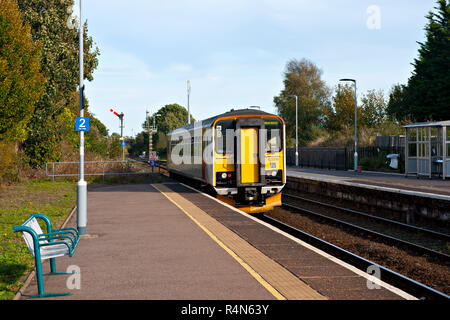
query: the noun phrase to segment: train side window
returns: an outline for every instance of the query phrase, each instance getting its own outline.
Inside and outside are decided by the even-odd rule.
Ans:
[[[265,151],[273,153],[280,152],[283,148],[281,136],[282,134],[282,123],[277,119],[264,119],[264,123],[267,134],[267,140],[265,146]]]
[[[224,120],[218,121],[215,127],[215,149],[217,154],[234,154],[234,136],[235,122],[232,118],[228,120]],[[230,139],[230,134],[233,134],[232,139]],[[228,139],[226,138],[228,134]]]

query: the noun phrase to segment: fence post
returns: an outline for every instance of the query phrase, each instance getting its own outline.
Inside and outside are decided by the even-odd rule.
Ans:
[[[52,162],[52,172],[53,170],[52,175],[53,181],[55,181],[55,164],[56,163]]]
[[[105,176],[104,171],[104,162],[102,159],[102,184],[104,184],[104,180]]]

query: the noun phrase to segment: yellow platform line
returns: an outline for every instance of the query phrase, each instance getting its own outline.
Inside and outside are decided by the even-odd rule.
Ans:
[[[184,213],[210,237],[214,241],[229,254],[256,280],[269,292],[278,300],[295,299],[326,299],[319,294],[277,263],[249,244],[241,238],[221,224],[202,210],[163,184],[151,184],[157,190]]]

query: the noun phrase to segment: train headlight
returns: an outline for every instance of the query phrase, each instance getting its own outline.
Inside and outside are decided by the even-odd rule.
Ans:
[[[277,175],[277,171],[272,171],[271,175],[274,177]]]
[[[226,179],[227,177],[227,173],[222,173],[221,176],[222,179]]]

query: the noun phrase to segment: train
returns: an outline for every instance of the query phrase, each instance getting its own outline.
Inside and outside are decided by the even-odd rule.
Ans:
[[[204,120],[189,124],[171,131],[167,135],[167,168],[171,176],[176,176],[191,180],[212,191],[217,198],[250,214],[268,211],[281,204],[281,192],[286,182],[286,141],[285,122],[281,117],[253,108],[246,108],[229,111]]]

